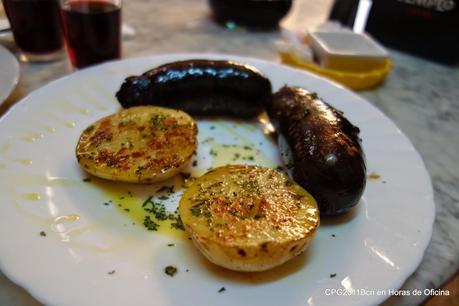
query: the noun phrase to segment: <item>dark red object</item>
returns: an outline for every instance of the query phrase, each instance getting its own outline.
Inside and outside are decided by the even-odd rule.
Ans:
[[[11,26],[16,44],[22,51],[35,54],[45,54],[60,50],[63,45],[63,41],[59,18],[59,5],[58,0],[3,0],[3,4]]]
[[[115,4],[96,1],[72,1],[62,7],[62,16],[65,36],[70,58],[73,65],[78,68],[82,68],[105,61],[119,58],[121,54],[121,35],[120,31],[121,13],[121,8]]]
[[[220,60],[193,59],[168,63],[147,71],[141,75],[127,77],[115,96],[124,108],[140,105],[155,105],[183,110],[192,115],[220,115],[247,118],[253,117],[263,112],[263,106],[271,97],[271,82],[257,70],[250,66],[230,61]]]
[[[320,99],[316,95],[298,87],[285,87],[274,94],[267,105],[267,111],[271,120],[279,133],[284,136],[290,148],[293,164],[288,166],[292,171],[293,179],[310,193],[316,200],[319,206],[321,215],[337,215],[347,212],[359,202],[366,184],[366,170],[365,157],[360,143],[359,129],[346,119],[342,113]]]

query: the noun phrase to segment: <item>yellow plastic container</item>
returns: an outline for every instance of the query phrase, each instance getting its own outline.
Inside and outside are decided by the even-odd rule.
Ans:
[[[280,52],[280,56],[283,63],[293,66],[308,70],[312,72],[331,79],[348,87],[354,90],[363,90],[375,87],[382,83],[392,68],[392,61],[387,58],[383,67],[377,69],[364,72],[356,72],[342,71],[324,68],[313,63],[301,60],[288,53]]]

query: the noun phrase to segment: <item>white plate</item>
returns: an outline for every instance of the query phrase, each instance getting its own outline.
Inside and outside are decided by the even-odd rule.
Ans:
[[[7,49],[0,45],[0,90],[0,105],[7,99],[10,94],[17,84],[19,79],[19,64],[14,55],[10,53]]]
[[[37,90],[14,107],[0,122],[0,172],[2,203],[0,207],[0,267],[9,278],[25,288],[41,302],[52,305],[271,305],[365,305],[378,303],[387,298],[390,289],[399,288],[418,265],[430,239],[434,217],[434,208],[431,183],[420,157],[408,140],[391,121],[369,103],[346,89],[310,74],[280,65],[253,59],[232,56],[201,54],[178,54],[125,60],[79,71]],[[136,211],[142,211],[141,203],[161,186],[133,186],[106,182],[93,178],[91,182],[82,181],[87,175],[78,167],[74,154],[74,148],[81,131],[95,120],[120,108],[114,96],[124,78],[164,63],[186,58],[229,58],[256,66],[270,78],[276,90],[285,84],[302,86],[317,93],[327,101],[343,111],[352,122],[360,127],[369,172],[381,177],[369,180],[362,200],[354,212],[344,217],[324,220],[308,251],[283,266],[267,272],[246,274],[227,271],[209,264],[180,232],[163,227],[159,233],[145,230]],[[257,122],[216,120],[199,122],[198,167],[189,167],[195,176],[212,165],[211,149],[217,152],[217,165],[232,160],[236,153],[234,148],[222,148],[220,144],[240,144],[240,160],[271,166],[279,163],[278,147],[263,132],[262,125]],[[163,269],[169,265],[177,266],[179,272],[173,277],[166,275]],[[179,193],[166,200],[167,208],[174,210]],[[326,289],[342,289],[351,295],[342,297]],[[253,150],[244,150],[246,144],[252,144]],[[372,293],[364,290],[381,290]],[[223,286],[227,290],[218,292]]]

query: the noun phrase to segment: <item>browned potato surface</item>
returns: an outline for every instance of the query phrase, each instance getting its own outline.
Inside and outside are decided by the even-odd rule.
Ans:
[[[119,112],[101,119],[84,130],[78,142],[76,149],[76,156],[80,165],[88,172],[94,175],[105,179],[128,182],[150,183],[165,180],[180,172],[190,159],[197,146],[197,127],[195,121],[186,113],[178,110],[149,106],[141,106],[122,110]]]
[[[229,165],[212,170],[198,178],[185,192],[179,204],[179,213],[187,231],[198,248],[211,262],[229,269],[243,271],[260,271],[269,269],[279,265],[301,253],[311,240],[319,224],[319,212],[317,204],[310,194],[283,173],[274,169],[255,166]]]

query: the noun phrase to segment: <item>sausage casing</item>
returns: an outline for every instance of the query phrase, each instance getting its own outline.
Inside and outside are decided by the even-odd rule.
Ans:
[[[224,115],[240,117],[252,117],[263,111],[263,106],[271,95],[271,82],[253,67],[229,61],[204,60],[196,59],[169,63],[148,71],[139,76],[133,76],[126,78],[116,96],[123,107],[129,107],[139,105],[154,105],[180,109],[194,115]]]
[[[301,88],[284,87],[274,94],[267,106],[267,110],[271,120],[285,139],[291,152],[292,162],[291,169],[294,180],[312,194],[317,201],[322,215],[337,215],[348,211],[357,204],[364,190],[366,182],[366,167],[364,154],[359,139],[359,129],[348,121],[341,112],[321,100],[315,95]]]

